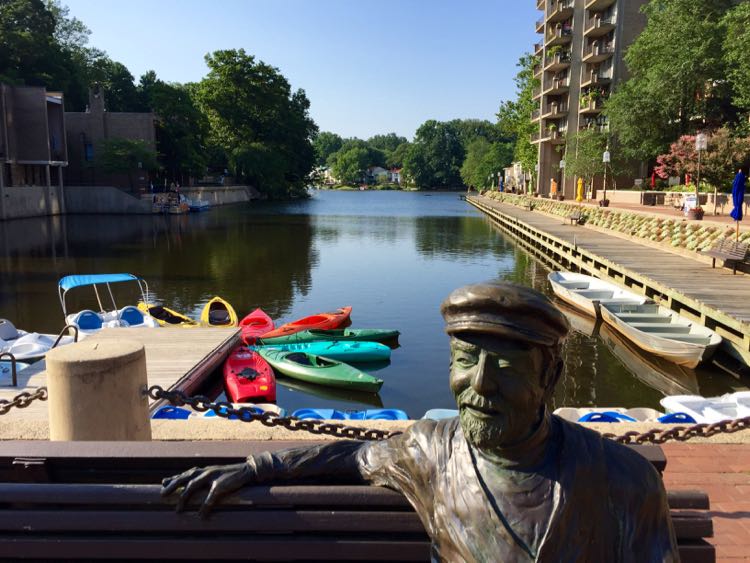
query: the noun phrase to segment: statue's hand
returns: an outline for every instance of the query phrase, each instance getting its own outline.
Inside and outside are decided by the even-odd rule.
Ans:
[[[208,488],[209,491],[199,511],[200,517],[207,517],[213,507],[220,498],[254,481],[256,476],[255,469],[247,463],[241,463],[232,465],[210,466],[203,468],[193,468],[173,477],[165,478],[162,482],[161,496],[169,496],[179,489],[184,488],[179,494],[176,510],[181,512],[192,495],[200,489]]]

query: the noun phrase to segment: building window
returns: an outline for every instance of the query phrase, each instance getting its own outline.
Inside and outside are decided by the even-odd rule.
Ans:
[[[89,162],[94,160],[94,155],[93,144],[89,143],[85,143],[84,146],[84,160]]]

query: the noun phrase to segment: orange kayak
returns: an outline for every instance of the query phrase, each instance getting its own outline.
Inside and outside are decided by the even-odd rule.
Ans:
[[[239,324],[241,328],[241,336],[245,344],[252,345],[257,337],[274,329],[274,321],[262,309],[257,308],[241,320]]]
[[[335,329],[346,325],[349,321],[352,307],[348,306],[333,312],[328,312],[310,316],[285,324],[273,330],[262,335],[262,338],[271,338],[291,335],[304,330],[315,329]]]

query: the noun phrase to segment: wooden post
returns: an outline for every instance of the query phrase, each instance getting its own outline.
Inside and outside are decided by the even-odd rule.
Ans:
[[[147,397],[143,394],[147,387],[145,349],[140,342],[123,339],[114,341],[85,341],[53,349],[46,355],[50,436],[50,440],[99,440],[104,441],[127,440],[151,440],[151,432]]]

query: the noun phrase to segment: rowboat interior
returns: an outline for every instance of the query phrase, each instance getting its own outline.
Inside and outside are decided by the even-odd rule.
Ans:
[[[692,344],[705,345],[710,345],[710,334],[706,334],[707,329],[666,312],[655,303],[635,304],[617,304],[608,302],[601,304],[617,317],[632,327],[651,336],[684,342]]]

